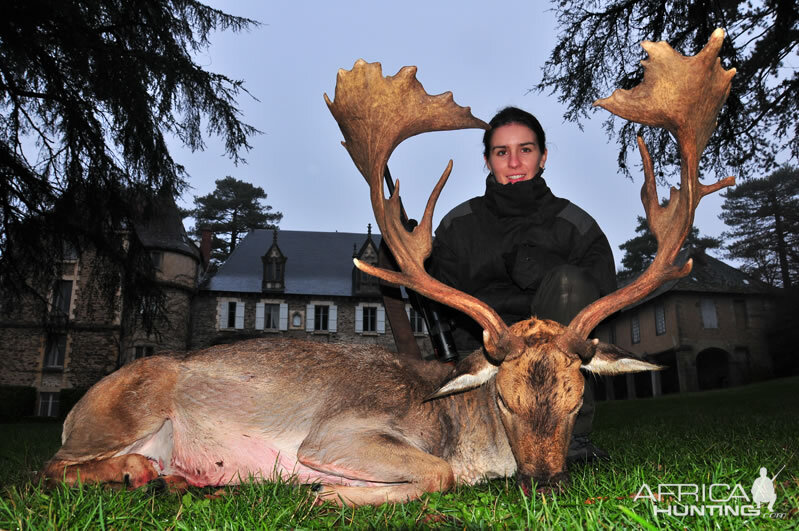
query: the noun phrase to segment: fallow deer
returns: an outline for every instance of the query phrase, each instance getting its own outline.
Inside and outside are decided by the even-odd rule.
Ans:
[[[484,348],[471,354],[451,369],[443,364],[403,358],[375,346],[264,338],[205,349],[179,359],[163,356],[141,359],[122,368],[93,386],[65,419],[61,448],[44,468],[51,480],[127,483],[135,488],[159,477],[180,478],[195,486],[232,484],[251,478],[265,481],[279,476],[317,485],[319,497],[350,505],[404,502],[424,493],[515,474],[523,489],[556,487],[566,482],[565,454],[584,387],[581,368],[599,375],[658,369],[609,345],[586,339],[593,328],[608,315],[645,297],[663,282],[688,274],[692,263],[677,267],[674,260],[691,226],[700,197],[733,183],[732,177],[706,187],[698,182],[698,162],[729,89],[734,70],[723,70],[717,57],[724,33],[716,29],[705,49],[690,59],[677,54],[665,43],[642,43],[648,54],[643,83],[631,90],[621,90],[595,103],[628,120],[668,129],[677,140],[682,158],[680,189],[672,189],[668,206],[659,206],[651,158],[639,137],[645,176],[641,197],[659,249],[653,264],[635,282],[585,308],[568,326],[533,317],[508,327],[490,306],[429,277],[422,266],[431,249],[432,210],[452,167],[451,161],[433,190],[420,224],[410,233],[400,223],[399,188],[385,200],[381,178],[390,153],[405,138],[428,131],[487,127],[468,110],[454,103],[451,92],[430,97],[415,78],[415,67],[403,67],[396,76],[382,77],[380,64],[357,61],[351,71],[339,70],[334,101],[325,98],[342,131],[348,152],[368,183],[377,222],[400,267],[400,272],[385,271],[357,261],[358,268],[387,281],[400,284],[470,315],[484,328]]]

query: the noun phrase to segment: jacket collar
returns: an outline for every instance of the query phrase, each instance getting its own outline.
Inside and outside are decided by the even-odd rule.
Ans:
[[[552,218],[563,208],[568,201],[554,196],[543,178],[540,174],[532,179],[512,184],[503,185],[497,182],[494,175],[490,173],[486,179],[485,203],[488,209],[498,218],[525,217],[536,223],[541,223]]]

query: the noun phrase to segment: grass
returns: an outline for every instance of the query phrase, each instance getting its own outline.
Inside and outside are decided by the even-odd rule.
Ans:
[[[632,401],[599,403],[594,440],[613,454],[612,462],[571,467],[571,485],[565,494],[525,498],[512,479],[494,481],[472,487],[459,487],[447,493],[434,493],[412,503],[353,509],[314,505],[310,488],[283,483],[256,484],[220,489],[193,489],[182,495],[150,492],[146,490],[115,491],[96,486],[43,490],[34,479],[34,471],[59,448],[60,425],[41,423],[5,424],[0,442],[0,529],[66,528],[71,529],[248,529],[353,527],[358,528],[535,528],[736,529],[747,528],[782,529],[799,527],[799,425],[798,378],[794,377],[726,390]],[[741,485],[747,496],[763,465],[772,476],[786,464],[776,482],[775,514],[750,517],[727,515],[686,516],[654,515],[650,499],[632,499],[645,482],[656,494],[659,483]],[[666,508],[671,501],[663,500],[656,507]]]

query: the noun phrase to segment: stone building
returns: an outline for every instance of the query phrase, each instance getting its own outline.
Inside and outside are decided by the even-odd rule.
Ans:
[[[396,351],[377,280],[354,267],[352,259],[356,257],[376,265],[380,236],[370,234],[329,232],[252,230],[246,235],[214,276],[201,287],[194,304],[191,349],[262,335],[282,335],[328,342],[364,342],[377,344]],[[430,357],[432,352],[423,321],[410,305],[405,305],[422,354]]]
[[[150,255],[156,268],[156,278],[163,289],[169,318],[157,324],[160,334],[148,336],[141,328],[137,309],[123,307],[121,293],[112,301],[97,287],[92,267],[107,267],[97,262],[93,252],[68,255],[62,265],[62,276],[55,281],[48,300],[26,298],[4,315],[0,324],[0,384],[31,387],[37,390],[36,414],[44,416],[58,415],[60,390],[86,388],[132,359],[171,349],[184,350],[187,346],[190,329],[191,303],[195,295],[201,269],[199,249],[186,235],[177,207],[171,201],[159,207],[159,214],[146,224],[136,224],[134,230]]]
[[[606,378],[597,393],[610,399],[642,397],[672,393],[703,390],[744,384],[772,376],[772,364],[766,338],[774,313],[774,296],[770,287],[698,249],[686,249],[678,256],[678,263],[684,263],[690,255],[694,262],[692,271],[687,277],[668,282],[642,301],[628,307],[604,320],[598,327],[596,334],[600,339],[617,345],[666,367],[662,371]]]
[[[149,253],[157,272],[157,278],[166,294],[167,318],[155,324],[156,334],[146,334],[135,311],[124,309],[119,301],[111,303],[92,288],[90,269],[94,257],[90,254],[70,257],[63,265],[63,276],[55,283],[49,302],[28,300],[0,324],[0,384],[34,387],[38,394],[36,414],[44,416],[58,415],[60,390],[84,389],[131,360],[167,351],[176,356],[185,351],[263,335],[282,335],[328,342],[368,342],[396,350],[376,279],[359,271],[352,263],[353,256],[375,265],[380,236],[358,233],[253,230],[247,234],[215,275],[202,281],[210,252],[210,233],[205,233],[199,247],[186,236],[177,208],[171,203],[152,222],[135,226],[136,233]],[[406,308],[422,354],[433,355],[422,319],[408,304]]]

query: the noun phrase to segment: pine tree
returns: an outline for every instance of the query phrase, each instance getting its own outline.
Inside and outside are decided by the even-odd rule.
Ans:
[[[141,300],[159,296],[150,259],[130,228],[151,216],[159,197],[173,201],[185,186],[185,172],[168,150],[167,139],[171,135],[193,150],[203,148],[206,135],[222,137],[227,155],[237,162],[249,147],[248,138],[258,131],[241,120],[235,99],[245,90],[241,81],[202,69],[193,56],[209,46],[212,33],[218,30],[240,31],[258,24],[254,21],[233,16],[194,1],[172,0],[138,1],[91,0],[7,0],[0,18],[0,292],[5,299],[27,293],[46,300],[54,278],[58,278],[64,252],[81,254],[90,248],[106,273],[93,284],[101,285],[110,299],[120,291],[129,303],[141,306]]]
[[[194,199],[195,208],[191,213],[196,221],[193,232],[199,236],[202,229],[209,228],[213,233],[211,257],[215,266],[224,261],[234,250],[242,235],[249,230],[262,228],[269,229],[276,228],[283,216],[282,212],[271,212],[272,206],[260,204],[268,197],[262,188],[229,176],[215,181],[216,185],[214,192]]]
[[[730,241],[726,248],[729,256],[743,261],[742,269],[772,285],[788,288],[799,283],[799,168],[785,165],[765,178],[753,179],[738,185],[722,194],[725,199],[720,217],[731,229],[723,235]]]
[[[737,69],[730,95],[718,118],[718,126],[705,151],[706,173],[722,175],[729,171],[743,176],[773,166],[778,153],[789,152],[794,161],[799,159],[799,72],[796,68],[796,51],[799,46],[799,4],[794,0],[765,0],[755,3],[742,0],[593,0],[560,0],[553,3],[558,19],[558,40],[543,68],[543,78],[535,89],[559,94],[560,101],[566,105],[565,119],[579,123],[588,116],[596,99],[608,96],[618,87],[630,89],[642,81],[643,69],[638,62],[647,56],[638,43],[644,40],[665,41],[684,55],[694,55],[704,46],[715,28],[721,27],[728,33],[719,55],[723,66]],[[606,131],[616,133],[620,148],[618,159],[620,169],[629,175],[627,155],[636,146],[635,135],[642,134],[649,148],[659,176],[671,171],[679,161],[675,143],[666,132],[618,120],[611,115],[605,121]]]

